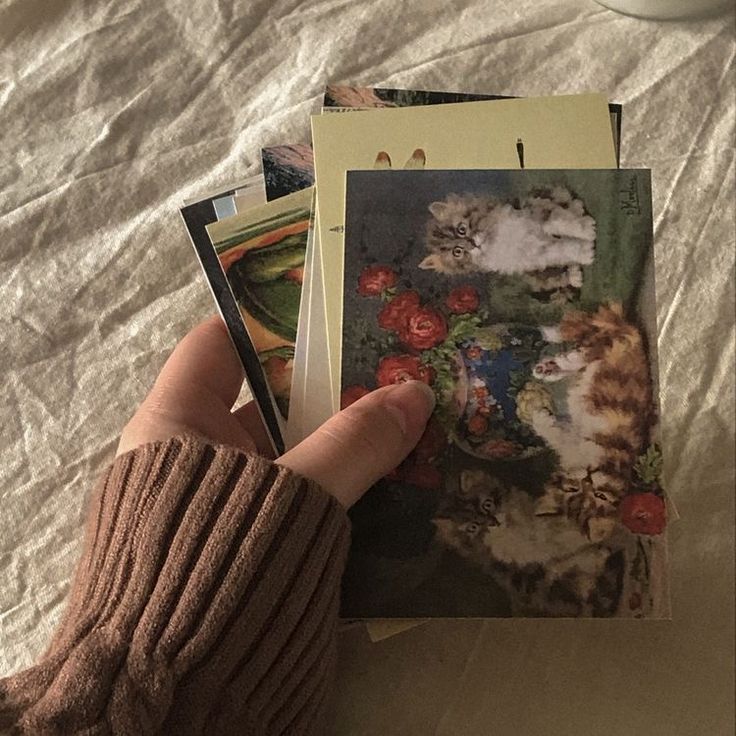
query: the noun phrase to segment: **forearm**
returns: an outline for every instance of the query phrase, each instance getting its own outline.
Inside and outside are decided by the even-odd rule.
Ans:
[[[333,664],[340,582],[349,536],[347,517],[340,505],[316,486],[259,457],[188,438],[148,445],[118,459],[99,484],[90,513],[85,549],[71,592],[67,614],[46,655],[35,668],[0,682],[0,727],[15,725],[21,733],[111,733],[244,734],[318,733]]]

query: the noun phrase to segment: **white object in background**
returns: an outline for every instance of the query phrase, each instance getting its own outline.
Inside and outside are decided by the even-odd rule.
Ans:
[[[595,0],[600,4],[612,10],[637,17],[652,19],[677,19],[692,18],[706,15],[718,10],[724,10],[734,4],[734,0]]]

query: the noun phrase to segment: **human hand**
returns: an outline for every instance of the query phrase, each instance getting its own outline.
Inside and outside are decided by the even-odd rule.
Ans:
[[[117,451],[118,456],[146,443],[164,440],[183,434],[198,434],[213,442],[225,444],[272,458],[272,449],[254,401],[232,412],[243,382],[243,370],[222,321],[214,316],[197,326],[181,341],[165,364],[152,389],[123,431]],[[434,406],[434,393],[422,382],[412,381],[374,391],[334,416],[313,434],[274,462],[317,482],[347,509],[374,483],[400,464],[419,440]]]

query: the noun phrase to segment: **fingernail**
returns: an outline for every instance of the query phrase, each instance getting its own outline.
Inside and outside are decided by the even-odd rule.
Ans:
[[[429,417],[435,408],[436,398],[433,390],[423,382],[413,380],[397,384],[385,393],[383,402],[385,407],[396,420],[404,435],[412,435],[422,431]]]

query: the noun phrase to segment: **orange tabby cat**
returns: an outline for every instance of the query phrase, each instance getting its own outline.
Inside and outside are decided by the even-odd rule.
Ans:
[[[532,413],[531,426],[559,454],[560,471],[548,485],[547,508],[551,497],[563,500],[568,513],[576,516],[590,537],[603,538],[612,530],[618,504],[629,488],[635,462],[649,443],[649,434],[653,421],[652,384],[643,338],[638,329],[626,321],[620,303],[602,305],[595,313],[568,312],[558,327],[541,329],[546,341],[573,343],[573,349],[538,363],[534,369],[534,377],[544,382],[565,381],[569,384],[567,392],[568,416],[564,418],[541,407]]]

